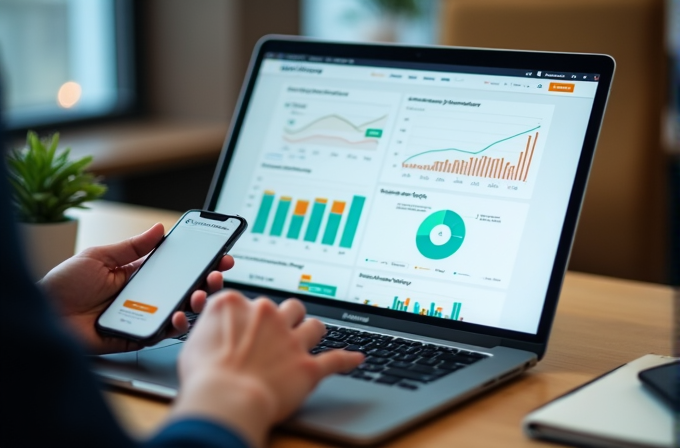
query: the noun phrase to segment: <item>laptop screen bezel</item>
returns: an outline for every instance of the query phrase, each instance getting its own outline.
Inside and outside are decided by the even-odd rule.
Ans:
[[[615,66],[614,60],[606,55],[444,47],[399,46],[379,44],[335,43],[284,36],[264,37],[255,48],[231,125],[220,156],[206,202],[206,210],[215,210],[239,136],[258,74],[266,53],[298,54],[339,58],[348,58],[479,67],[566,72],[591,73],[600,76],[570,196],[539,323],[536,334],[418,315],[331,299],[226,281],[224,286],[252,293],[266,295],[277,299],[294,296],[317,310],[326,310],[329,318],[340,318],[343,312],[361,316],[372,316],[388,319],[372,319],[373,326],[376,320],[385,323],[391,321],[398,322],[398,330],[408,332],[411,327],[423,329],[423,325],[432,327],[433,333],[445,339],[449,332],[477,334],[505,340],[536,344],[536,352],[543,352],[550,333],[585,191]]]

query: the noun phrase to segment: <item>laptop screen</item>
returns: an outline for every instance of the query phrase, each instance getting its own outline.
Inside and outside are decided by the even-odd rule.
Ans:
[[[224,276],[229,282],[381,308],[535,334],[538,327],[599,78],[599,74],[552,72],[536,67],[510,69],[339,58],[267,52],[260,65],[226,175],[216,194],[215,211],[243,215],[251,225],[232,251],[237,265]]]

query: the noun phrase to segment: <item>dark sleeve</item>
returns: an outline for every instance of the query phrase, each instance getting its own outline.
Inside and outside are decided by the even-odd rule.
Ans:
[[[165,428],[143,446],[146,448],[159,448],[163,447],[184,448],[210,448],[214,447],[247,448],[247,444],[236,434],[227,430],[221,425],[202,419],[186,419],[174,423]]]
[[[3,150],[0,143],[0,288],[2,360],[0,366],[0,447],[49,447],[53,446],[82,447],[138,447],[139,443],[131,439],[120,427],[106,405],[95,379],[88,369],[84,352],[59,325],[59,319],[28,275],[20,248],[10,203]],[[235,434],[214,423],[198,419],[180,421],[168,426],[142,446],[157,448],[168,447],[222,447],[239,448],[247,446]]]

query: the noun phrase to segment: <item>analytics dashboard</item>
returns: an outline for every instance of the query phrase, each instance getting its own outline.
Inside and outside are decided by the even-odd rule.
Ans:
[[[291,60],[284,55],[271,54],[262,61],[215,211],[242,214],[251,225],[232,251],[237,265],[224,275],[227,281],[287,291],[523,332],[536,333],[597,86],[597,74],[569,74],[534,71],[510,74],[406,67],[376,66],[367,63],[339,64],[317,59]]]

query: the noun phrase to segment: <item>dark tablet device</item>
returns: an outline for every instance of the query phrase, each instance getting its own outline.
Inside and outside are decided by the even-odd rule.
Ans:
[[[680,361],[670,363],[641,371],[638,376],[642,383],[651,390],[659,397],[676,411],[680,411]]]

